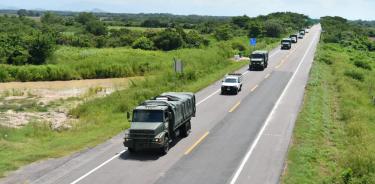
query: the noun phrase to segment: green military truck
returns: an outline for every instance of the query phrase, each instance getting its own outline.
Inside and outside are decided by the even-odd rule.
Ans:
[[[269,54],[268,51],[264,50],[258,50],[251,53],[250,58],[249,70],[259,69],[264,70],[268,65],[268,58]]]
[[[167,92],[169,93],[164,93],[150,100],[147,100],[135,108],[132,114],[131,127],[125,132],[124,145],[128,150],[131,153],[144,149],[156,149],[165,154],[168,152],[170,143],[179,136],[187,137],[191,129],[191,118],[195,117],[196,109],[195,95],[193,93],[183,92]],[[128,118],[130,118],[130,114],[128,112]]]
[[[281,49],[289,49],[287,50],[291,49],[292,43],[292,39],[290,38],[285,38],[281,40]]]
[[[298,41],[298,34],[292,34],[288,37],[292,40],[292,43],[297,43]]]

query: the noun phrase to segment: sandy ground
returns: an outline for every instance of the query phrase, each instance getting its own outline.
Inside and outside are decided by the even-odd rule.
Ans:
[[[69,110],[86,100],[105,96],[112,93],[117,90],[128,88],[131,80],[136,80],[141,78],[115,78],[113,79],[94,79],[86,80],[39,82],[20,82],[0,83],[0,125],[16,128],[19,128],[24,126],[31,122],[41,122],[48,123],[52,129],[69,128],[71,123],[75,121],[68,114]]]

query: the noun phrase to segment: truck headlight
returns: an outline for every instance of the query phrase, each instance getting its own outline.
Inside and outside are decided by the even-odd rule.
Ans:
[[[154,138],[153,141],[156,142],[161,142],[161,139],[159,138]]]
[[[124,138],[125,141],[130,141],[132,139],[128,138]]]

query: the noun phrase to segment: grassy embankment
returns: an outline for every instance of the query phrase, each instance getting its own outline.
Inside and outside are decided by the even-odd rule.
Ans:
[[[307,87],[304,104],[297,121],[294,131],[293,141],[289,153],[287,163],[287,169],[282,179],[282,183],[342,183],[346,184],[351,183],[375,183],[375,87],[375,52],[363,52],[343,47],[337,44],[321,44],[318,50]]]
[[[13,129],[0,127],[0,176],[4,176],[5,172],[14,170],[23,165],[45,158],[60,157],[81,149],[94,146],[119,133],[130,126],[125,117],[125,112],[130,111],[134,106],[142,101],[165,91],[197,91],[222,77],[226,73],[233,71],[247,64],[247,62],[232,62],[227,59],[235,54],[231,46],[231,42],[242,42],[247,45],[247,38],[237,38],[230,41],[217,43],[208,48],[198,49],[184,49],[168,52],[135,50],[123,48],[101,49],[91,49],[63,48],[56,53],[55,64],[89,72],[99,65],[108,66],[114,65],[129,66],[129,72],[141,73],[147,77],[142,81],[135,81],[128,89],[116,92],[107,97],[89,101],[70,111],[71,115],[79,119],[78,123],[74,124],[72,130],[52,131],[48,126],[35,123],[32,123],[21,129]],[[175,75],[172,70],[172,57],[183,59],[184,65],[184,74]],[[265,41],[259,41],[257,49],[274,48],[278,43],[278,39],[269,39]],[[248,50],[255,49],[247,47]],[[139,67],[148,66],[144,68]]]

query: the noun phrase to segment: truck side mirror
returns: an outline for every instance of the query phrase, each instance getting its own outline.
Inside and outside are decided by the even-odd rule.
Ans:
[[[130,121],[130,112],[128,112],[126,113],[128,121]]]

